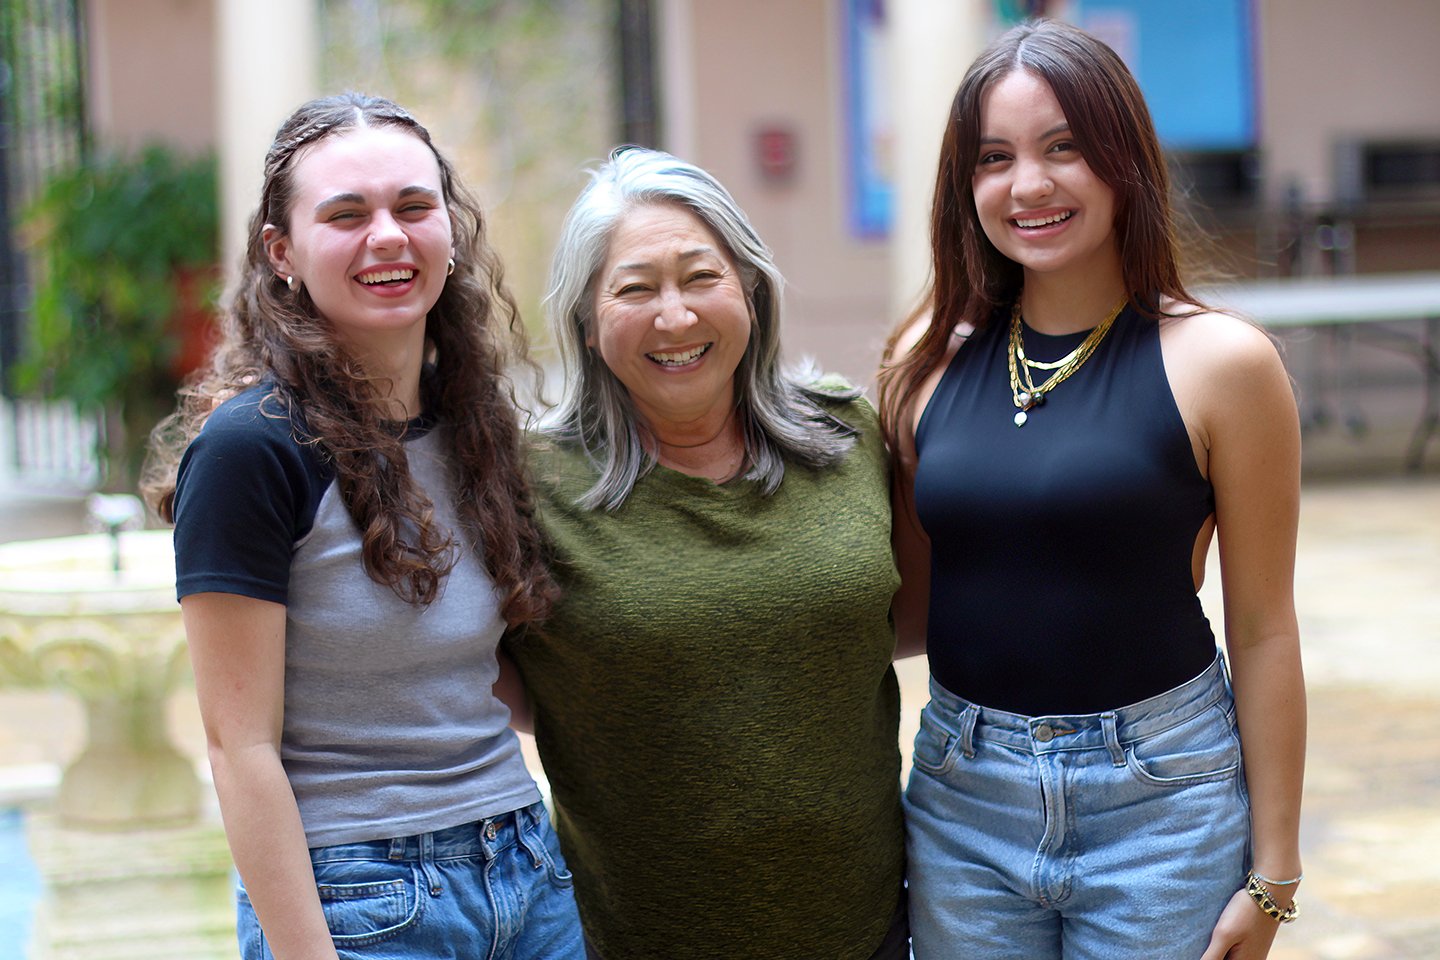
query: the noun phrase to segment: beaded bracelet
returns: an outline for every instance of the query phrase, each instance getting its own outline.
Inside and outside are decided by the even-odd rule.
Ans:
[[[1299,915],[1298,903],[1293,900],[1287,907],[1281,908],[1274,900],[1266,887],[1262,883],[1262,878],[1252,872],[1247,875],[1246,892],[1263,912],[1281,924],[1293,922]]]

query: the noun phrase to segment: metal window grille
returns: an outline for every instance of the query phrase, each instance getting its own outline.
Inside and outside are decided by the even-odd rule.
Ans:
[[[16,229],[22,213],[52,173],[81,161],[88,150],[84,92],[85,35],[80,0],[6,0],[0,7],[0,392],[5,429],[0,429],[0,478],[9,473],[46,483],[71,481],[80,486],[98,477],[94,444],[103,428],[97,415],[78,411],[70,404],[50,405],[17,399],[13,371],[23,343],[30,302],[30,269]]]

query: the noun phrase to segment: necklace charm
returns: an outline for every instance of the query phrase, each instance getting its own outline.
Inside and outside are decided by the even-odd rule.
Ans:
[[[1020,301],[1018,296],[1011,311],[1008,347],[1006,351],[1010,385],[1014,406],[1019,408],[1012,418],[1018,429],[1028,421],[1030,410],[1044,403],[1046,393],[1073,374],[1095,351],[1128,301],[1123,299],[1070,353],[1056,361],[1033,361],[1026,355],[1023,342]],[[1037,384],[1030,373],[1031,369],[1053,371],[1047,379]]]

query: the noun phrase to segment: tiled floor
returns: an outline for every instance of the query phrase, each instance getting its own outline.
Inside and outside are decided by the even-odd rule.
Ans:
[[[1282,930],[1271,960],[1434,960],[1440,952],[1440,816],[1440,477],[1421,479],[1308,484],[1304,493],[1296,589],[1309,686],[1310,734],[1303,836],[1306,873],[1301,920]],[[0,775],[63,759],[78,747],[80,711],[58,693],[0,693]],[[0,540],[16,538],[11,531],[74,532],[79,517],[61,503],[0,506]],[[900,664],[904,709],[901,738],[907,752],[925,694],[925,663],[916,659]],[[183,695],[171,705],[176,740],[200,757],[202,745],[193,703]],[[1218,575],[1210,575],[1204,596],[1213,621],[1219,621]]]

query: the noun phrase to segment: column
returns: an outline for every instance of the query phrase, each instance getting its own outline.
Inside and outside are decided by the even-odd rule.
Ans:
[[[659,83],[657,93],[660,118],[660,148],[692,162],[696,160],[696,132],[695,128],[696,84],[692,0],[660,0],[655,11],[657,55]]]
[[[930,271],[929,221],[941,139],[953,96],[967,67],[988,40],[988,4],[983,0],[941,3],[934,0],[891,0],[895,137],[896,213],[892,242],[891,309],[896,317],[913,308]]]
[[[247,240],[246,226],[259,197],[265,153],[280,123],[301,103],[317,94],[319,57],[316,0],[217,0],[217,77],[219,128],[218,144],[221,203],[222,256],[228,282],[241,262]]]

